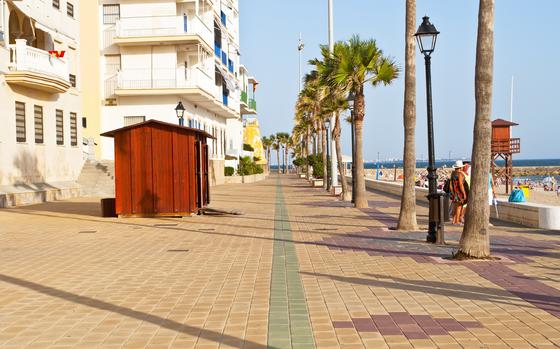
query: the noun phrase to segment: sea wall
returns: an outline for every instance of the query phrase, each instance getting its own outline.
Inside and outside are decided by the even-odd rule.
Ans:
[[[553,206],[531,203],[510,203],[505,200],[498,200],[497,209],[492,207],[490,213],[491,217],[502,221],[514,223],[529,227],[550,230],[560,230],[560,206]],[[387,182],[366,178],[366,188],[372,190],[390,194],[401,197],[402,193],[402,183],[398,182]],[[428,191],[426,188],[416,187],[416,195],[417,203],[423,205],[427,205],[427,197]],[[347,181],[351,184],[351,176],[346,176]]]

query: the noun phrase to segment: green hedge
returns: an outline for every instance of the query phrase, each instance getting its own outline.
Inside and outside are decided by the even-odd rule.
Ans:
[[[235,171],[234,167],[228,167],[230,166],[226,167],[225,168],[225,176],[233,176],[235,172]]]
[[[239,175],[247,175],[260,174],[264,172],[264,169],[259,165],[254,162],[249,156],[244,156],[246,157],[240,157],[239,167],[238,171]]]

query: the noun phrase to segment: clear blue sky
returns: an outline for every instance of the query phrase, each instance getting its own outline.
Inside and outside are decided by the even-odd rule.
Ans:
[[[560,133],[560,112],[554,101],[559,98],[560,72],[557,66],[560,54],[557,41],[560,0],[541,0],[534,2],[523,0],[496,0],[495,19],[495,47],[493,117],[509,119],[511,76],[515,76],[513,116],[520,125],[514,128],[514,137],[521,137],[522,152],[517,159],[560,158],[558,137]],[[327,44],[327,0],[240,0],[241,56],[243,63],[260,82],[257,98],[261,132],[266,135],[280,131],[292,131],[294,106],[298,91],[298,36],[302,31],[305,44],[304,63],[319,55],[319,44]],[[441,34],[432,61],[434,115],[437,158],[447,158],[451,150],[453,157],[470,157],[474,116],[474,77],[478,0],[417,0],[418,25],[423,15],[428,15]],[[386,54],[392,56],[404,69],[404,0],[334,0],[334,22],[335,40],[346,40],[355,32],[364,38],[374,38]],[[402,158],[403,131],[402,127],[403,75],[391,86],[366,89],[366,114],[364,136],[364,156],[366,160],[375,160],[379,151],[381,158]],[[427,157],[424,59],[417,53],[417,157]],[[350,131],[347,123],[343,132],[343,153],[350,154]],[[304,72],[311,68],[305,63]]]

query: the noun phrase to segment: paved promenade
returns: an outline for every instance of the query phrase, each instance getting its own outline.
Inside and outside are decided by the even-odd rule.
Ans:
[[[396,198],[368,192],[371,208],[359,211],[292,176],[275,176],[256,184],[223,185],[212,190],[212,208],[242,211],[244,215],[214,215],[175,219],[100,219],[97,200],[49,203],[21,208],[0,210],[0,348],[413,348],[555,348],[560,346],[560,233],[497,224],[492,231],[492,250],[502,260],[494,262],[453,262],[446,259],[457,246],[459,227],[447,230],[448,246],[440,247],[424,244],[425,232],[401,233],[388,229],[395,226],[399,202]],[[419,207],[420,224],[426,225],[427,208]]]

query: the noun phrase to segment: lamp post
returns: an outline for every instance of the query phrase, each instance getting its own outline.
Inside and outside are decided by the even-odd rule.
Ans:
[[[424,56],[425,60],[426,78],[427,114],[428,146],[428,151],[429,163],[427,167],[429,184],[429,225],[428,229],[427,242],[434,243],[443,243],[443,226],[441,198],[437,191],[437,174],[435,164],[434,137],[433,126],[432,94],[431,85],[431,55],[434,51],[436,43],[437,37],[439,33],[433,24],[431,24],[428,17],[424,15],[422,24],[419,27],[415,35],[421,52]]]
[[[185,109],[181,101],[180,101],[176,107],[175,109],[177,117],[178,117],[180,126],[184,126],[184,115]]]
[[[355,168],[355,141],[354,118],[354,102],[355,96],[353,92],[350,92],[347,98],[348,107],[350,111],[351,115],[351,151],[352,165],[351,170],[352,182],[352,198],[351,202],[354,203],[355,201],[356,184],[355,177],[356,179]]]
[[[327,158],[327,173],[325,174],[327,182],[327,191],[330,191],[331,187],[329,172],[328,163],[329,165],[330,155],[330,150],[329,152],[330,147],[329,138],[331,122],[330,118],[325,119],[326,137],[326,142],[327,150],[326,148]]]

